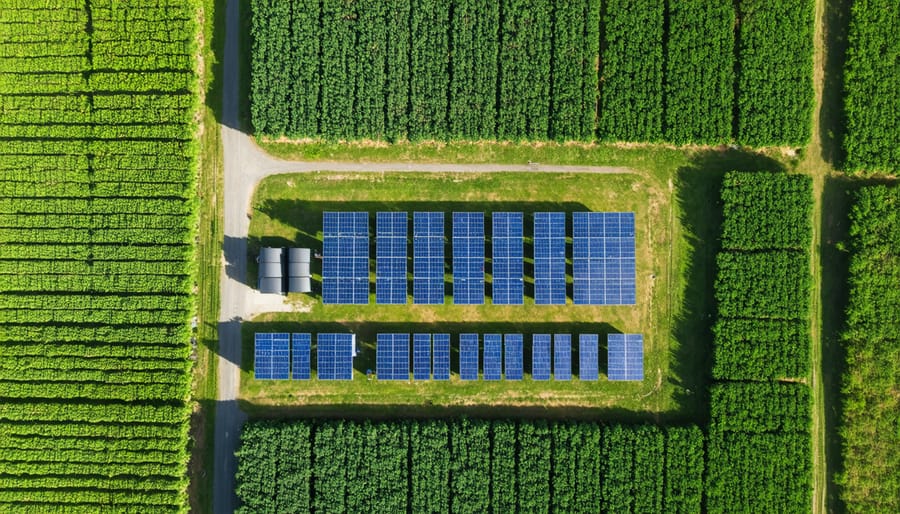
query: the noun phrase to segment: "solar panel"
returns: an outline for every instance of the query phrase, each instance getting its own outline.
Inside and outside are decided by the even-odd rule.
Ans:
[[[628,380],[638,381],[643,380],[643,334],[609,334],[607,338],[608,350],[608,380]]]
[[[599,377],[598,335],[594,334],[581,334],[579,337],[579,379],[586,381],[596,381]]]
[[[635,305],[635,247],[634,212],[578,212],[573,214],[573,275],[574,280],[573,299],[575,304],[608,305]]]
[[[532,337],[532,380],[549,380],[551,372],[551,336],[548,334],[534,334]]]
[[[571,334],[555,334],[553,341],[554,358],[553,359],[553,371],[555,380],[571,380],[572,376],[571,353]]]
[[[310,374],[311,360],[310,356],[311,352],[311,334],[307,333],[294,333],[292,336],[292,378],[295,380],[306,380],[310,379]]]
[[[479,361],[478,334],[460,334],[459,339],[460,373],[461,380],[478,380],[478,375]]]
[[[367,304],[369,295],[369,249],[368,212],[324,212],[323,217],[323,254],[322,275],[323,285],[322,296],[324,304]]]
[[[320,380],[351,380],[353,372],[353,352],[354,338],[353,334],[341,333],[318,333],[317,338],[317,345],[316,349],[317,359],[317,375]]]
[[[521,212],[493,212],[492,217],[492,300],[493,304],[519,305],[524,303],[523,238],[523,216]]]
[[[290,334],[284,333],[256,333],[254,337],[254,378],[260,380],[285,380],[290,378]]]
[[[433,380],[449,380],[450,376],[450,338],[449,334],[433,334]]]
[[[566,304],[566,220],[564,212],[539,212],[534,214],[534,284],[535,304],[541,305],[558,304]]]
[[[500,334],[486,334],[483,336],[484,342],[484,363],[483,376],[484,380],[496,381],[501,379],[502,367],[502,338]]]
[[[523,338],[521,334],[506,334],[504,337],[504,352],[505,378],[508,380],[522,380],[523,376]]]
[[[377,333],[376,356],[376,361],[377,375],[379,380],[409,380],[409,334],[393,333]]]
[[[407,300],[407,237],[408,225],[406,212],[377,212],[376,217],[376,304],[405,304]]]
[[[431,334],[418,333],[413,335],[413,375],[415,380],[428,380],[431,376]]]
[[[413,300],[415,304],[444,304],[444,212],[414,212],[413,219],[413,251],[414,255],[413,268]]]
[[[453,298],[455,304],[484,304],[484,214],[480,212],[453,212]]]

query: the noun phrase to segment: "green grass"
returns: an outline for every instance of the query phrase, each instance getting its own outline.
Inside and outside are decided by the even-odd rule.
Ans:
[[[530,298],[521,306],[456,306],[448,299],[444,306],[385,306],[373,304],[358,306],[322,305],[318,296],[289,295],[295,312],[264,314],[243,325],[244,347],[240,405],[253,416],[355,415],[360,416],[427,415],[462,413],[473,415],[530,415],[619,420],[694,421],[707,418],[705,397],[710,339],[706,314],[713,312],[710,280],[695,282],[711,270],[717,219],[715,203],[710,200],[725,169],[781,169],[785,164],[762,155],[726,150],[687,151],[662,148],[604,149],[615,154],[599,163],[630,166],[634,173],[613,175],[500,173],[496,174],[349,174],[317,173],[274,176],[262,182],[254,198],[249,243],[251,258],[261,245],[321,247],[321,213],[325,210],[432,210],[521,211],[560,210],[635,211],[637,232],[637,306],[536,306]],[[520,382],[460,382],[455,374],[450,382],[380,382],[366,379],[365,369],[374,369],[374,341],[376,332],[525,333],[525,370],[530,369],[530,333],[601,333],[601,374],[605,369],[605,334],[611,332],[639,332],[645,335],[645,380],[639,383],[591,382]],[[257,331],[351,331],[357,334],[362,353],[355,361],[355,378],[352,382],[298,381],[257,381],[252,378],[252,334]],[[530,223],[526,221],[526,257],[529,253]],[[530,263],[526,262],[526,277],[530,276]],[[453,355],[450,369],[458,369]],[[253,284],[255,270],[246,278]]]

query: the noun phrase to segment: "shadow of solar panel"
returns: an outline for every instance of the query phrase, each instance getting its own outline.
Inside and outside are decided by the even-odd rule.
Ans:
[[[431,352],[431,335],[419,333],[413,335],[413,376],[415,380],[429,380],[431,376],[431,363],[432,359]]]
[[[317,338],[316,352],[317,358],[317,378],[321,380],[351,380],[353,372],[353,335],[342,333],[318,333]]]
[[[608,374],[609,380],[617,380],[638,381],[643,380],[643,334],[609,334],[607,339],[608,343]]]
[[[524,285],[523,216],[521,212],[493,212],[492,217],[492,304],[519,305],[524,303]]]
[[[581,334],[579,337],[579,379],[585,381],[595,381],[599,379],[599,357],[598,353],[599,339],[597,334]]]
[[[433,380],[450,380],[450,338],[449,334],[433,334]]]
[[[385,334],[377,334],[376,355],[376,361],[377,375],[379,380],[409,380],[409,334],[393,333],[387,333]]]
[[[533,236],[534,256],[534,286],[535,304],[542,305],[561,305],[566,303],[566,221],[564,212],[539,212],[534,214],[534,232]]]
[[[479,358],[479,341],[478,334],[473,334],[460,334],[459,339],[460,373],[461,380],[466,380],[471,381],[478,380]]]
[[[311,376],[311,334],[307,333],[294,333],[292,336],[292,378],[295,380],[308,380]]]
[[[444,304],[444,212],[413,212],[413,300],[415,304]]]
[[[548,334],[534,334],[532,337],[532,380],[549,380],[551,373],[551,336]]]
[[[505,378],[508,380],[522,380],[523,376],[523,338],[521,334],[506,334],[504,337],[504,350]]]
[[[484,304],[484,299],[484,214],[479,212],[453,212],[453,298],[455,304]]]
[[[368,212],[324,212],[323,219],[322,298],[324,304],[367,304],[369,296],[369,251]]]
[[[570,334],[555,334],[553,338],[553,351],[554,349],[553,369],[554,379],[562,381],[571,380],[572,376],[571,351],[572,347]]]
[[[407,299],[407,214],[403,212],[377,212],[376,217],[376,304],[405,304]]]
[[[254,337],[254,378],[260,380],[286,380],[290,378],[290,335],[285,333],[256,333]]]
[[[483,380],[497,381],[501,379],[502,369],[502,339],[500,334],[484,334],[483,339],[484,349]]]
[[[633,305],[636,299],[635,288],[635,261],[634,212],[581,212],[573,214],[573,273],[574,277],[573,300],[575,304],[609,305]]]

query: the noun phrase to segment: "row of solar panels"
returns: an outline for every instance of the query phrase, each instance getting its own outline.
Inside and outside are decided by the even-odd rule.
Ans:
[[[603,305],[633,305],[635,301],[635,249],[634,212],[576,212],[572,214],[573,240],[573,303],[578,304]],[[323,218],[323,304],[366,304],[369,300],[369,243],[368,212],[325,212]],[[483,304],[485,297],[485,236],[483,212],[454,212],[452,216],[452,256],[453,300],[454,304]],[[534,271],[534,292],[536,305],[566,304],[566,216],[564,212],[540,212],[533,215]],[[524,268],[523,212],[493,212],[492,217],[492,304],[524,304]],[[445,295],[444,212],[413,212],[413,302],[417,304],[443,304]],[[408,216],[406,212],[377,212],[376,220],[376,304],[407,304],[407,256]]]
[[[376,339],[376,373],[380,380],[410,380],[410,369],[414,380],[450,380],[450,334],[412,334],[412,361],[410,357],[410,333],[379,333]],[[479,380],[479,369],[484,380],[523,380],[523,334],[483,334],[480,346],[478,333],[460,334],[458,342],[460,380]],[[255,338],[255,379],[286,379],[305,380],[311,378],[311,333],[256,333]],[[570,334],[533,334],[532,339],[532,380],[551,380],[572,380],[572,339]],[[607,338],[608,380],[643,380],[643,338],[641,334],[609,334]],[[323,380],[352,380],[353,334],[317,334],[317,377]],[[578,345],[578,379],[588,381],[599,380],[599,364],[598,335],[581,333]]]

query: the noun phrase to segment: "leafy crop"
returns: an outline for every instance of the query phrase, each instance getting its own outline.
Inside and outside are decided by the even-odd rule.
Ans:
[[[253,421],[244,426],[238,458],[238,494],[243,504],[240,511],[260,513],[318,510],[389,511],[472,512],[508,511],[530,512],[555,510],[585,512],[618,511],[620,507],[636,511],[696,512],[701,508],[704,444],[702,432],[696,427],[604,426],[591,423],[555,423],[544,421],[488,421],[464,419],[455,421],[417,420],[378,422],[329,421],[305,421],[287,422]]]
[[[5,2],[0,14],[4,43],[0,48],[0,290],[0,467],[3,471],[0,511],[37,512],[96,512],[100,511],[175,512],[186,509],[190,335],[187,320],[193,309],[192,259],[195,224],[194,114],[198,103],[194,72],[197,8],[194,2],[163,0],[129,2],[61,0],[41,3]]]
[[[897,429],[900,412],[900,369],[897,365],[900,346],[900,221],[900,187],[870,186],[856,191],[851,214],[850,236],[849,297],[846,312],[846,326],[842,335],[846,361],[841,381],[843,411],[840,432],[842,440],[843,471],[838,481],[842,500],[855,512],[891,512],[900,510],[900,480],[896,471],[900,466],[900,433]]]

